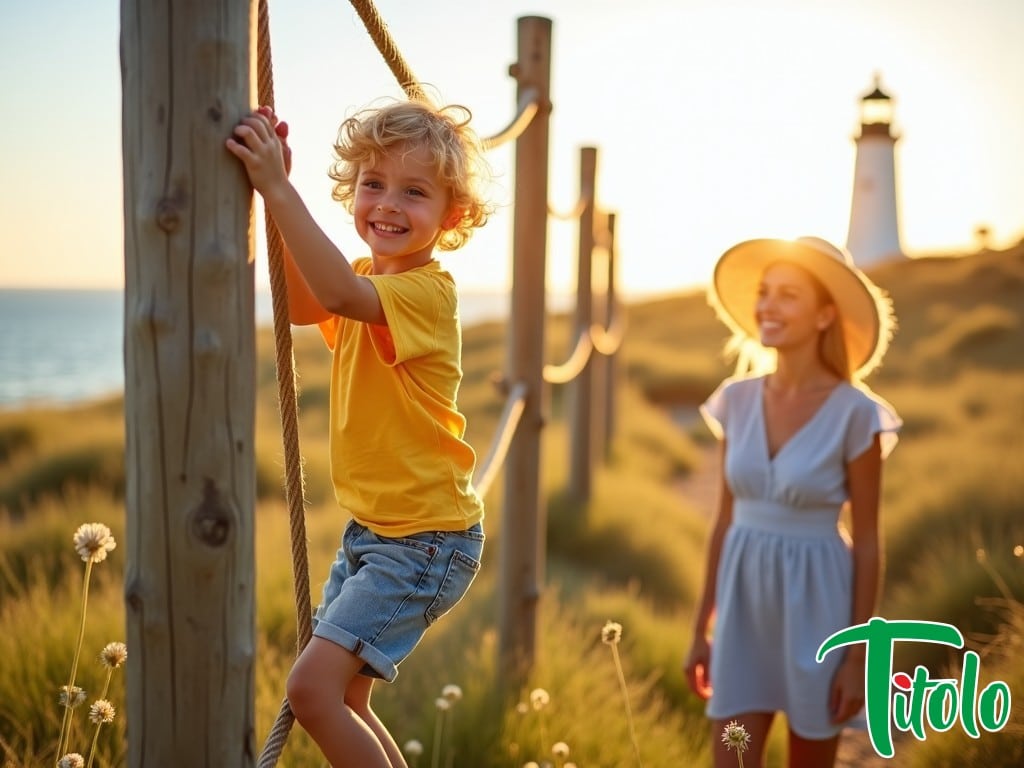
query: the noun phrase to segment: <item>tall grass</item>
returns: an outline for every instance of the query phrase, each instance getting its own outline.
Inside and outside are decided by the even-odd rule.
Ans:
[[[395,685],[378,685],[375,706],[400,743],[419,741],[421,768],[435,755],[453,768],[519,768],[529,760],[609,768],[636,763],[618,672],[599,631],[610,618],[625,629],[618,649],[636,740],[645,766],[706,765],[712,738],[700,703],[685,688],[680,666],[702,571],[709,513],[680,499],[676,484],[703,451],[653,403],[694,406],[730,371],[718,353],[725,335],[698,294],[630,306],[630,333],[619,357],[626,379],[609,459],[595,474],[592,502],[581,506],[566,499],[568,439],[561,408],[566,392],[552,393],[552,420],[545,432],[542,489],[549,506],[547,586],[541,601],[537,661],[521,691],[503,691],[497,668],[498,567],[503,519],[500,479],[489,499],[484,570],[467,599],[431,632],[404,665]],[[1019,457],[1024,453],[1024,347],[1006,343],[1006,329],[1018,328],[1024,299],[1021,258],[997,254],[988,259],[898,265],[879,277],[895,298],[902,328],[875,386],[907,419],[900,445],[886,464],[882,520],[888,557],[882,615],[954,622],[982,654],[983,675],[1024,693],[1020,659],[1024,622],[1024,525]],[[119,497],[124,468],[112,459],[124,431],[121,404],[115,399],[74,409],[0,413],[0,535],[0,750],[5,768],[52,765],[61,718],[56,693],[66,681],[77,630],[82,565],[69,546],[70,535],[82,520],[102,520],[121,538],[124,512]],[[255,682],[257,741],[267,733],[278,711],[295,650],[295,612],[286,513],[280,491],[283,468],[269,337],[264,333],[258,373],[257,458],[260,493],[256,516],[257,643]],[[327,473],[326,392],[328,360],[316,335],[297,333],[302,444],[311,496],[307,521],[312,599],[316,602],[344,522],[333,506]],[[1024,721],[1019,693],[1010,723],[1003,731],[972,740],[954,731],[899,743],[900,766],[1020,766]],[[464,403],[479,454],[485,451],[503,402],[492,375],[503,367],[504,327],[491,323],[466,332]],[[117,549],[93,577],[79,684],[100,691],[104,673],[92,652],[123,635],[123,552]],[[98,736],[98,765],[124,765],[128,723],[120,716]],[[323,765],[319,752],[300,728],[290,735],[280,764],[295,768]],[[926,660],[932,670],[957,670],[959,656],[910,647],[900,663]],[[438,731],[437,698],[447,685],[458,685],[462,696]],[[784,723],[778,722],[769,741],[769,766],[779,765]],[[988,303],[994,307],[950,326],[949,316]],[[550,336],[550,349],[561,350],[570,339],[564,324]],[[542,714],[528,703],[534,688],[550,694]],[[115,684],[110,697],[123,712],[123,695]],[[78,722],[75,743],[91,737]],[[568,757],[551,752],[557,743],[569,749]]]

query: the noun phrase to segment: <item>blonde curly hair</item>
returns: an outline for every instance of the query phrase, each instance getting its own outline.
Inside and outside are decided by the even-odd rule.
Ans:
[[[328,174],[335,182],[331,195],[352,213],[360,168],[373,166],[384,154],[408,144],[428,147],[435,160],[438,176],[449,192],[451,205],[462,212],[461,217],[441,235],[437,247],[445,251],[455,250],[466,244],[475,228],[483,226],[493,210],[483,197],[479,187],[489,173],[479,138],[469,125],[472,113],[460,104],[437,107],[422,101],[402,101],[375,108],[367,108],[348,118],[341,124],[334,150],[335,157]]]

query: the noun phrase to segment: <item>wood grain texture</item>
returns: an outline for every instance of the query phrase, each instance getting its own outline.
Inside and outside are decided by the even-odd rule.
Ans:
[[[254,439],[255,337],[250,189],[240,166],[223,145],[238,117],[250,110],[254,79],[251,65],[253,4],[248,0],[123,0],[121,7],[125,268],[126,568],[125,591],[128,647],[127,698],[130,766],[251,766],[255,761],[253,700],[254,606],[253,516],[255,499]]]

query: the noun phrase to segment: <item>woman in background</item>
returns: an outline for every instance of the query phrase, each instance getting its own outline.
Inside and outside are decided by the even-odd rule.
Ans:
[[[690,689],[707,701],[706,712],[712,723],[715,767],[736,765],[719,736],[728,722],[737,720],[751,737],[745,765],[762,766],[767,735],[776,711],[785,713],[789,731],[789,766],[815,768],[834,765],[840,730],[857,718],[864,704],[864,647],[855,645],[816,662],[817,647],[834,632],[874,616],[882,564],[879,530],[879,507],[882,461],[894,445],[900,422],[893,409],[861,383],[883,358],[895,323],[890,303],[842,250],[819,238],[804,237],[794,241],[763,239],[742,242],[725,252],[717,264],[709,297],[720,318],[734,331],[741,358],[737,375],[725,380],[700,409],[710,428],[722,440],[723,472],[720,499],[708,547],[704,588],[696,613],[691,647],[684,667]],[[850,534],[839,523],[840,512],[849,506]]]

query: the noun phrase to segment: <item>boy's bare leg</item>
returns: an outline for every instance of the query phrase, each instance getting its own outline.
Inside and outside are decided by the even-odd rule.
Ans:
[[[295,662],[287,682],[287,694],[291,709],[297,720],[313,739],[334,768],[395,768],[377,733],[346,701],[346,693],[365,662],[340,646],[314,636]]]
[[[393,737],[374,712],[370,704],[371,693],[375,679],[358,674],[350,683],[346,693],[345,702],[370,728],[374,732],[391,761],[392,768],[409,768],[400,749]]]

